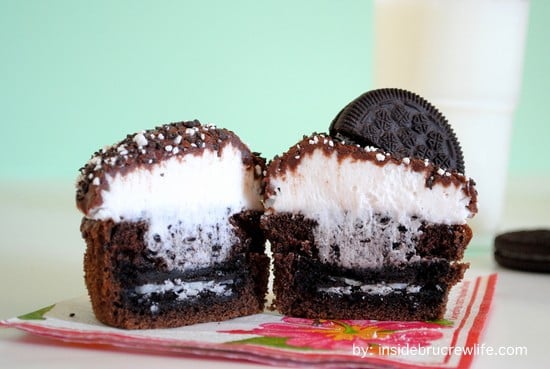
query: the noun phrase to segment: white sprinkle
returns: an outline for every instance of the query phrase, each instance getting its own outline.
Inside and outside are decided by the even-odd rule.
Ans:
[[[88,176],[88,179],[92,179],[94,176],[93,172],[92,174],[91,172]]]
[[[153,139],[155,138],[155,135],[154,134],[150,134],[150,138]]]
[[[126,150],[125,144],[120,144],[122,145],[117,146],[117,152],[119,152],[119,153],[125,150]]]
[[[97,164],[94,168],[93,170],[96,171],[101,170],[99,169],[103,169],[102,168],[101,164]]]
[[[146,138],[143,134],[144,133],[138,133],[133,137],[133,141],[140,147],[146,146],[148,143],[147,139]]]
[[[427,159],[424,160],[424,165],[427,167],[429,164],[429,160]]]
[[[449,172],[445,172],[445,176],[450,177],[451,175],[451,173]]]
[[[195,148],[198,146],[194,143],[191,143],[191,146]]]
[[[171,145],[167,145],[166,147],[165,145],[165,149],[168,153],[169,152],[173,150],[173,146]]]
[[[297,155],[293,158],[297,159],[300,159],[300,155]]]
[[[180,135],[178,135],[174,140],[174,144],[177,145],[179,145],[180,144],[182,140],[182,136]]]
[[[99,177],[95,177],[92,182],[93,185],[98,186],[100,185],[100,181]]]
[[[203,148],[205,148],[206,144],[204,141],[201,146]]]
[[[101,157],[97,156],[95,156],[90,160],[90,164],[92,164],[97,165],[101,163]]]
[[[174,147],[172,150],[172,153],[175,154],[179,153],[179,149],[178,147]]]
[[[162,133],[159,133],[157,137],[158,137],[159,140],[164,140],[165,137],[164,136]]]
[[[328,143],[330,147],[333,147],[334,146],[334,142],[331,140],[330,139]]]
[[[202,133],[200,135],[201,140],[204,140],[205,139],[205,135],[206,134]]]
[[[152,164],[153,163],[153,159],[149,159],[148,162],[148,164]]]
[[[128,155],[128,151],[125,149],[123,151],[122,149],[119,153],[121,154],[119,155],[126,156]]]
[[[262,167],[260,165],[256,165],[255,167],[255,171],[256,175],[260,176],[262,173]]]
[[[377,153],[376,155],[376,159],[379,161],[384,161],[385,159],[385,155],[381,153]]]
[[[311,145],[315,144],[315,141],[311,139],[309,141],[310,146]]]
[[[190,136],[193,136],[195,134],[195,130],[194,130],[191,128],[187,128],[185,131],[186,134]]]
[[[407,165],[411,164],[410,163],[410,158],[406,157],[405,156],[402,160],[403,163]]]
[[[437,171],[437,174],[441,176],[445,174],[445,171],[441,168],[440,167]]]

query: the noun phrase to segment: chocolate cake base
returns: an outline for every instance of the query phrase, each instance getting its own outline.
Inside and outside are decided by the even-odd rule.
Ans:
[[[401,267],[377,269],[347,270],[313,261],[306,257],[292,253],[287,255],[275,254],[274,258],[275,274],[274,292],[276,296],[275,307],[282,314],[313,319],[349,319],[398,320],[432,320],[442,318],[445,311],[448,294],[451,287],[461,279],[468,265],[459,263],[451,264],[444,260],[431,260]],[[361,285],[378,285],[384,287],[409,283],[416,287],[413,291],[402,288],[389,293],[367,293],[361,290]],[[332,289],[347,289],[347,293],[327,292]],[[352,285],[344,283],[351,280]]]
[[[333,261],[320,260],[318,245],[313,234],[318,223],[299,214],[281,213],[262,217],[262,227],[272,246],[274,262],[274,277],[275,308],[283,314],[314,319],[363,319],[386,320],[430,320],[443,318],[449,291],[463,276],[468,264],[458,262],[462,257],[465,248],[471,238],[471,229],[466,225],[449,225],[422,224],[416,242],[414,254],[408,255],[409,261],[393,263],[387,262],[379,266],[351,268],[339,266],[338,261],[340,250],[336,243],[333,247]],[[358,242],[356,247],[368,247],[371,245]],[[389,255],[395,246],[390,243],[387,248]],[[382,218],[384,222],[391,223],[391,219]]]
[[[144,237],[148,227],[145,222],[134,223],[126,222],[100,221],[84,218],[81,225],[81,231],[87,245],[84,261],[85,280],[94,312],[98,320],[110,326],[129,329],[145,329],[173,327],[211,321],[219,321],[263,311],[268,278],[269,260],[263,252],[264,237],[254,224],[258,222],[260,213],[248,211],[233,216],[232,222],[235,226],[238,243],[233,245],[231,253],[227,260],[207,267],[190,270],[169,269],[145,246]],[[191,288],[184,299],[178,284],[197,285],[216,285],[216,288],[201,290]],[[173,286],[172,290],[160,291],[158,286]],[[147,286],[157,286],[153,290]]]

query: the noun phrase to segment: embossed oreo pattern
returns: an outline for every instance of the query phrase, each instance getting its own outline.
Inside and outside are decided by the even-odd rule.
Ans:
[[[343,109],[339,113],[330,125],[330,135],[358,144],[375,146],[389,152],[398,157],[412,157],[422,159],[428,159],[441,168],[451,170],[455,170],[461,173],[465,172],[462,150],[454,132],[443,115],[433,106],[423,98],[409,91],[398,89],[380,89],[367,92],[351,102]]]

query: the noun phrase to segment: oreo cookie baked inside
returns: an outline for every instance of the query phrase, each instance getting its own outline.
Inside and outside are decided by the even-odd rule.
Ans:
[[[262,311],[267,287],[268,260],[264,253],[264,238],[259,229],[259,220],[263,210],[261,202],[261,175],[265,166],[264,160],[249,150],[233,132],[193,121],[168,124],[128,136],[117,144],[98,151],[82,169],[77,184],[76,206],[85,214],[80,229],[87,245],[84,261],[85,279],[96,318],[106,324],[129,329],[173,327],[201,322],[222,320]]]
[[[443,317],[449,289],[462,278],[467,265],[460,262],[472,234],[465,220],[475,214],[477,197],[473,181],[454,170],[437,166],[429,159],[394,154],[375,147],[346,142],[344,134],[335,131],[334,136],[315,134],[305,138],[269,164],[265,181],[265,213],[261,224],[272,245],[275,271],[274,290],[276,296],[275,305],[281,313],[301,317],[320,318],[396,320],[429,320]],[[377,116],[392,116],[390,110]],[[403,105],[399,98],[392,107]],[[377,109],[371,103],[363,109]],[[412,124],[412,115],[405,124]]]

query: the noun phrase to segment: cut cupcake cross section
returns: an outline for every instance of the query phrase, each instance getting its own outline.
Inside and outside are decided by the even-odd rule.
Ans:
[[[211,126],[203,126],[196,121],[169,124],[129,136],[120,143],[96,153],[81,172],[77,185],[77,205],[84,214],[81,229],[87,244],[85,259],[85,278],[96,316],[106,324],[127,328],[152,328],[176,326],[211,320],[219,320],[262,311],[266,291],[268,259],[264,254],[264,237],[257,227],[264,207],[261,202],[261,175],[265,165],[263,159],[251,152],[234,133]]]
[[[460,280],[467,265],[458,262],[471,237],[471,231],[465,221],[476,212],[476,195],[472,180],[455,172],[444,172],[426,161],[415,159],[396,159],[381,150],[336,142],[326,135],[313,135],[303,139],[286,153],[271,162],[267,170],[265,199],[266,211],[261,223],[274,252],[276,306],[283,314],[322,318],[371,319],[429,319],[441,317],[448,288]]]
[[[468,265],[460,261],[473,234],[465,221],[477,213],[477,197],[474,181],[459,172],[438,166],[429,158],[403,156],[403,149],[395,154],[376,147],[358,145],[357,136],[348,141],[337,125],[333,135],[314,134],[303,139],[269,164],[265,181],[265,213],[261,222],[263,230],[271,243],[274,257],[274,278],[275,306],[283,314],[312,318],[419,320],[442,318],[450,288],[461,279]],[[369,131],[369,120],[348,125],[355,128],[354,133]],[[353,109],[371,109],[363,101]],[[391,112],[391,101],[385,99],[384,108]],[[356,116],[366,116],[362,112],[356,111]],[[430,123],[428,119],[426,132],[430,132]],[[391,119],[404,117],[402,113]],[[396,107],[403,103],[397,100]]]

